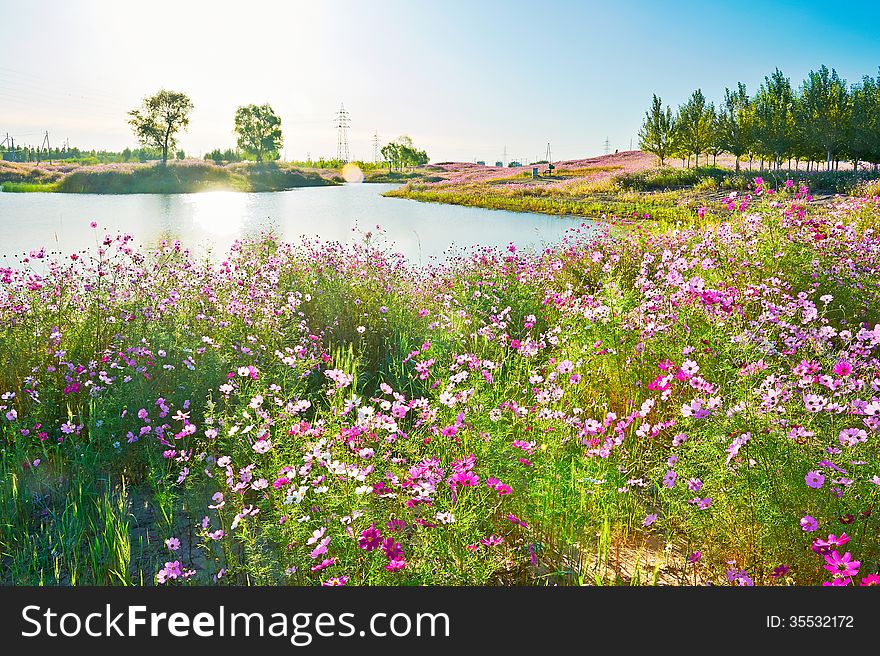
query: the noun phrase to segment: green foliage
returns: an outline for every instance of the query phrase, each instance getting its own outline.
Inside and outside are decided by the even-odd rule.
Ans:
[[[848,159],[857,165],[861,162],[880,164],[880,79],[868,76],[849,87],[836,71],[823,66],[817,71],[811,71],[798,90],[793,89],[790,80],[778,69],[765,78],[754,97],[750,98],[744,84],[738,83],[734,90],[727,88],[717,114],[698,89],[679,109],[673,121],[663,114],[656,93],[640,134],[640,147],[659,156],[658,149],[663,152],[662,161],[670,154],[689,160],[693,154],[699,167],[699,154],[705,152],[716,156],[724,152],[734,155],[737,169],[744,155],[770,161],[777,170],[787,160],[808,161],[808,169],[822,161],[826,170],[838,169],[839,161]],[[672,146],[664,149],[661,134],[672,134]]]
[[[714,108],[712,104],[707,102],[701,90],[697,89],[692,95],[688,101],[678,109],[675,120],[676,129],[675,134],[681,149],[685,152],[695,154],[696,166],[699,166],[699,154],[706,152],[713,138]]]
[[[829,72],[823,64],[817,72],[811,71],[808,77],[803,83],[797,105],[798,119],[797,128],[802,131],[800,141],[811,154],[826,153],[829,169],[832,155],[836,155],[845,147],[851,110],[845,82],[839,78],[836,71]]]
[[[186,129],[189,123],[189,116],[193,109],[193,104],[189,97],[183,93],[162,89],[155,94],[144,99],[141,107],[129,112],[129,122],[139,141],[146,147],[160,149],[162,164],[167,162],[169,153],[176,149],[176,134],[182,129]]]
[[[670,107],[668,105],[663,111],[661,99],[655,94],[653,97],[651,109],[646,112],[645,120],[639,134],[639,146],[641,150],[656,155],[659,159],[660,166],[664,165],[666,159],[670,154],[672,150],[676,126]]]
[[[235,126],[234,130],[238,135],[238,148],[253,155],[258,163],[262,162],[264,158],[278,159],[283,143],[280,118],[268,104],[258,105],[239,106],[235,114]]]
[[[389,172],[395,169],[402,170],[407,167],[412,167],[427,164],[429,160],[427,153],[423,150],[419,150],[414,146],[410,137],[406,136],[402,136],[395,140],[385,145],[381,150],[382,157],[387,163],[389,168]]]

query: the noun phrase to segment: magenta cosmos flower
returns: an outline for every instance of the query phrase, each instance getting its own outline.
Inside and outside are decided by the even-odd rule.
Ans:
[[[381,534],[379,530],[375,528],[375,525],[371,525],[370,527],[362,531],[358,543],[359,547],[367,551],[371,551],[379,547],[381,540]]]
[[[843,577],[851,577],[857,574],[859,570],[860,561],[853,561],[850,553],[848,551],[842,556],[835,550],[830,554],[825,556],[826,563],[825,569],[834,574]]]

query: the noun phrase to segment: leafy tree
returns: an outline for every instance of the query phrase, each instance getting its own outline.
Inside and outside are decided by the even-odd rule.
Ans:
[[[713,155],[713,161],[712,166],[716,165],[718,155],[726,151],[721,142],[720,135],[720,114],[715,110],[714,105],[710,104],[712,122],[711,123],[709,143],[707,147],[707,153]]]
[[[394,142],[390,142],[381,148],[380,152],[384,161],[388,163],[390,173],[395,166],[399,159],[399,146]]]
[[[132,110],[127,114],[131,117],[128,121],[142,145],[146,148],[155,148],[161,151],[161,158],[163,166],[167,161],[169,150],[173,151],[176,146],[176,133],[182,129],[186,129],[189,123],[189,116],[193,108],[193,103],[186,94],[162,89],[152,96],[145,98],[140,108]]]
[[[384,159],[388,164],[389,168],[389,172],[395,168],[401,171],[404,167],[425,165],[429,160],[426,151],[417,149],[409,136],[402,136],[387,144],[381,149],[381,153]]]
[[[765,78],[755,97],[755,137],[762,155],[772,156],[777,168],[781,165],[782,160],[791,153],[794,142],[795,108],[795,99],[790,80],[777,68],[771,76]]]
[[[654,93],[651,109],[645,112],[645,120],[639,134],[639,146],[641,150],[653,154],[659,158],[659,162],[662,167],[666,158],[672,154],[673,144],[675,133],[675,122],[669,105],[663,111],[661,99]]]
[[[679,108],[676,121],[682,148],[687,152],[695,154],[695,165],[699,166],[699,154],[705,152],[711,140],[714,110],[713,106],[707,103],[702,91],[698,89],[692,95],[686,103]]]
[[[740,157],[750,152],[754,142],[753,137],[753,108],[751,104],[744,83],[738,83],[736,91],[725,88],[725,97],[719,113],[716,135],[716,139],[721,148],[735,156],[735,169],[739,172],[740,164]]]
[[[880,162],[880,70],[876,79],[866,76],[860,82],[853,87],[851,95],[852,105],[851,119],[848,132],[849,153],[857,167],[859,160],[870,161],[875,163]]]
[[[824,64],[817,72],[811,71],[802,86],[798,104],[798,123],[805,130],[807,147],[819,147],[826,156],[826,170],[830,170],[832,157],[843,144],[848,127],[849,99],[845,81],[841,80],[833,69],[830,73]]]
[[[258,163],[263,161],[264,156],[270,156],[273,160],[278,158],[283,142],[281,127],[281,120],[268,103],[260,106],[252,104],[245,106],[239,107],[235,114],[235,131],[238,135],[238,147],[243,150],[254,155]]]

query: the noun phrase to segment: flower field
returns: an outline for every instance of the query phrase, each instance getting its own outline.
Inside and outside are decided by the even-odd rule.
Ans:
[[[582,585],[587,584],[880,585],[880,198],[842,198],[816,207],[807,188],[794,181],[771,190],[761,183],[680,225],[610,220],[598,230],[574,229],[564,241],[537,252],[474,250],[442,266],[417,268],[369,243],[354,247],[319,242],[281,243],[271,236],[236,244],[221,264],[196,260],[180,242],[149,249],[93,225],[97,246],[88,252],[58,254],[36,251],[0,269],[0,582],[5,584],[270,585]]]
[[[760,183],[768,191],[777,189],[793,176],[805,182],[817,196],[816,201],[838,194],[874,197],[878,173],[865,165],[857,171],[845,163],[841,170],[819,171],[758,169],[758,165],[736,171],[731,168],[732,158],[726,154],[717,158],[719,165],[688,168],[683,161],[670,160],[665,166],[657,167],[657,157],[640,151],[625,151],[586,159],[555,162],[552,175],[546,174],[546,164],[536,165],[540,177],[532,178],[532,165],[523,167],[495,167],[461,163],[437,164],[419,168],[421,177],[408,180],[399,188],[386,192],[385,196],[485,208],[595,218],[612,215],[670,222],[687,221],[701,205],[714,210],[724,209],[730,191],[746,193]]]

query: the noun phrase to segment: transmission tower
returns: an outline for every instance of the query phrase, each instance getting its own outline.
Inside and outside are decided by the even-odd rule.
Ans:
[[[349,161],[349,152],[348,131],[350,124],[350,120],[348,112],[344,108],[344,102],[336,115],[337,141],[337,160],[346,163]]]
[[[548,164],[552,163],[551,152],[551,145],[549,141],[547,144],[546,151],[545,159],[546,159]]]
[[[608,137],[606,137],[606,139],[604,143],[604,154],[607,154],[606,155],[610,153],[611,146],[610,141]]]
[[[379,160],[379,139],[378,132],[374,130],[373,141],[372,140],[373,148],[373,163],[376,164]]]

